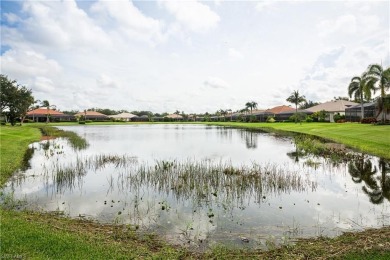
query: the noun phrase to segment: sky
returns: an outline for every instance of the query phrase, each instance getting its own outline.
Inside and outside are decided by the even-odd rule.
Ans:
[[[148,110],[156,113],[182,111],[189,113],[215,112],[220,109],[230,109],[234,111],[244,108],[247,101],[256,101],[260,110],[280,105],[289,105],[286,99],[294,90],[298,90],[308,101],[325,102],[339,96],[347,96],[347,87],[352,77],[361,75],[370,64],[376,63],[388,67],[390,63],[390,1],[194,1],[132,1],[126,0],[70,1],[7,1],[1,0],[1,73],[31,89],[36,99],[47,100],[61,110],[82,110],[95,107],[119,110]]]

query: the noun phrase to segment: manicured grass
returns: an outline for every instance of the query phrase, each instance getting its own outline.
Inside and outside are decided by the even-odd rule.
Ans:
[[[15,126],[14,127],[8,126],[0,126],[0,165],[1,169],[0,176],[0,186],[2,186],[15,171],[20,168],[23,162],[23,158],[28,145],[33,142],[40,140],[41,134],[38,128],[25,127]]]
[[[167,245],[153,236],[147,235],[143,236],[137,235],[131,230],[120,227],[99,225],[99,224],[87,221],[73,220],[52,215],[46,214],[19,212],[7,210],[1,210],[2,219],[1,224],[1,255],[10,258],[14,258],[18,257],[32,259],[137,259],[142,258],[175,259],[190,257],[190,254],[185,250]]]
[[[342,124],[334,123],[304,123],[300,124],[290,123],[247,123],[225,122],[213,122],[209,124],[224,126],[240,127],[252,129],[274,130],[295,132],[313,135],[328,139],[337,142],[344,144],[359,151],[379,156],[390,160],[390,125],[373,125],[369,124],[347,123]]]
[[[356,233],[348,233],[334,239],[322,238],[299,241],[296,246],[286,246],[265,252],[256,250],[244,250],[221,247],[216,247],[205,253],[192,253],[182,248],[170,246],[150,235],[137,234],[129,227],[110,225],[102,225],[89,221],[70,219],[53,215],[29,212],[19,212],[1,208],[1,241],[0,258],[64,259],[156,259],[307,259],[322,258],[357,259],[390,259],[390,227]],[[310,124],[296,125],[288,123],[284,124],[271,124],[274,129],[295,131],[305,133],[319,133],[318,136],[326,137],[330,139],[339,138],[347,140],[355,140],[355,146],[362,142],[366,145],[362,150],[384,144],[381,150],[389,148],[389,126],[383,126],[335,124]],[[38,128],[29,125],[21,127],[0,127],[1,147],[1,184],[2,186],[12,173],[22,165],[23,157],[29,143],[40,139],[40,132]],[[261,124],[217,123],[219,125],[239,127],[260,128],[269,127],[269,124]],[[359,133],[344,133],[354,131]],[[385,142],[379,142],[383,137]],[[373,137],[367,137],[370,133]]]

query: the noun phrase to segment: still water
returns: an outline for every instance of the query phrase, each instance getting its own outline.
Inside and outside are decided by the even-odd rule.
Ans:
[[[29,168],[15,174],[3,191],[26,202],[26,207],[37,210],[61,212],[72,217],[90,218],[101,222],[126,224],[136,230],[157,233],[174,243],[190,245],[201,248],[217,243],[254,247],[263,247],[270,242],[279,244],[291,241],[298,237],[335,236],[344,231],[359,230],[370,227],[379,227],[390,224],[390,164],[376,157],[364,155],[347,163],[335,163],[323,158],[311,156],[296,157],[294,141],[290,138],[272,134],[237,129],[195,125],[168,125],[90,126],[58,127],[78,133],[88,141],[89,147],[83,150],[74,150],[66,140],[61,138],[32,144],[34,152],[29,162]]]

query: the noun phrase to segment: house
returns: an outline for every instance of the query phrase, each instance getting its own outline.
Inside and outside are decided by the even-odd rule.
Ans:
[[[295,109],[290,106],[282,105],[281,106],[277,106],[270,109],[267,109],[266,112],[271,113],[274,115],[278,114],[282,112],[293,111],[295,111]]]
[[[251,116],[254,116],[256,119],[256,121],[263,122],[265,122],[269,116],[273,116],[273,114],[269,112],[268,112],[265,110],[257,110],[252,112]]]
[[[136,118],[137,116],[133,114],[129,113],[119,113],[121,114],[114,115],[110,115],[109,117],[117,120],[126,121],[130,121],[133,119],[131,118]]]
[[[355,122],[359,122],[361,119],[361,104],[353,106],[345,109],[345,117],[346,121]],[[364,118],[371,117],[376,117],[376,103],[374,102],[370,102],[372,103],[365,103],[363,104],[364,110]]]
[[[390,120],[390,111],[386,110],[383,112],[381,106],[380,108],[377,102],[371,102],[369,103],[365,103],[363,104],[364,110],[364,114],[363,118],[375,117],[378,121],[384,120],[383,119],[383,113],[386,113],[385,114],[385,118],[386,120]],[[358,104],[358,105],[350,107],[345,109],[345,116],[347,121],[354,122],[360,122],[361,118],[361,104]]]
[[[178,121],[179,121],[183,120],[183,116],[176,114],[170,114],[165,117],[173,120]]]
[[[98,112],[94,111],[83,111],[85,112],[80,112],[76,114],[75,115],[76,118],[80,118],[86,120],[102,121],[106,121],[110,119],[109,118],[108,116]]]
[[[296,110],[294,109],[292,110],[287,110],[280,112],[275,115],[275,120],[278,121],[285,121],[289,120],[291,116],[293,116],[296,112]],[[300,114],[306,115],[307,116],[313,114],[313,112],[306,110],[302,109],[298,109],[297,113]]]
[[[334,100],[336,101],[331,101],[320,104],[306,109],[306,110],[311,112],[313,113],[321,111],[326,111],[329,117],[325,120],[329,120],[330,122],[334,122],[334,115],[337,114],[341,115],[345,115],[345,110],[350,107],[358,105],[359,104],[354,102],[343,100]]]
[[[71,121],[76,119],[73,115],[68,115],[56,110],[49,109],[42,107],[43,108],[39,108],[29,111],[26,115],[26,119],[32,120],[35,122],[47,122],[47,118],[49,118],[49,121],[53,122],[54,120],[55,122],[62,121]]]

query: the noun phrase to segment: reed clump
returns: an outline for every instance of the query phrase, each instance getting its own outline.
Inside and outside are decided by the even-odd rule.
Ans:
[[[76,150],[80,150],[85,149],[88,147],[88,143],[85,138],[83,138],[76,134],[75,132],[62,130],[54,127],[46,126],[39,127],[39,128],[43,136],[54,137],[62,137],[67,139],[72,147]]]

